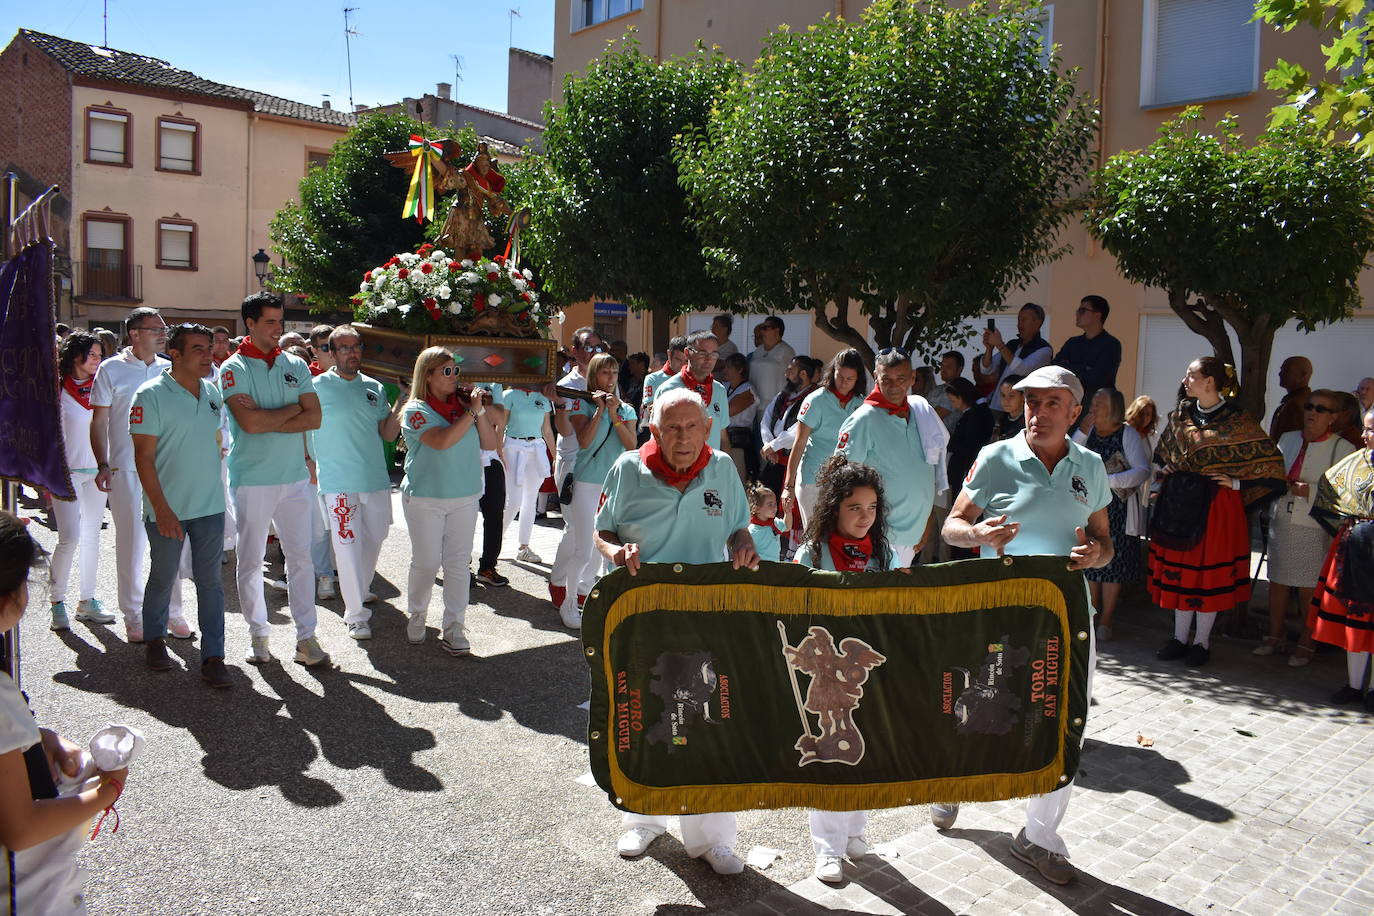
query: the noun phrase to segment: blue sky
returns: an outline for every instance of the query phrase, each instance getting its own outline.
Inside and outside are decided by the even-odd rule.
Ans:
[[[454,54],[463,56],[462,80],[455,85],[455,96],[462,101],[504,112],[506,105],[508,31],[513,21],[515,46],[541,53],[553,54],[553,0],[499,0],[495,3],[458,2],[426,4],[376,0],[239,0],[233,3],[211,3],[204,0],[109,0],[109,47],[154,56],[206,78],[318,105],[327,93],[335,108],[348,108],[348,73],[345,56],[343,7],[358,7],[350,18],[359,35],[352,39],[353,97],[359,105],[388,103],[434,91],[436,82],[454,82]],[[68,0],[64,3],[26,4],[0,1],[0,43],[7,44],[21,27],[98,45],[102,43],[102,0]],[[519,10],[520,18],[507,17],[511,8]]]

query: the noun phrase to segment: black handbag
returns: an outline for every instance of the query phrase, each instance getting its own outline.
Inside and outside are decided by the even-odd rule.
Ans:
[[[567,506],[573,501],[574,473],[569,472],[565,477],[559,491],[559,500],[561,505]],[[588,460],[594,459],[608,440],[615,429],[615,423],[612,419],[608,424],[607,432]]]

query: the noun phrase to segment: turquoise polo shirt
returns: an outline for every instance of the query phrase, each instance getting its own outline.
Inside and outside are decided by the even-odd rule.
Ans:
[[[389,416],[390,408],[381,382],[361,373],[348,381],[331,368],[314,379],[314,390],[320,401],[322,414],[321,425],[313,434],[312,453],[316,461],[319,491],[325,493],[361,493],[389,490],[390,483],[385,454],[385,444],[379,433],[379,423]]]
[[[641,405],[642,416],[646,425],[649,421],[651,408],[657,388],[670,377],[668,372],[661,368],[646,375],[643,383]]]
[[[823,545],[818,552],[818,559],[816,563],[812,564],[812,546],[808,543],[802,545],[798,550],[794,558],[795,563],[820,570],[836,572],[828,545]],[[875,571],[889,571],[897,568],[895,555],[889,545],[888,552],[888,562],[885,570],[877,562],[876,556],[870,558],[865,568],[865,572]]]
[[[732,458],[714,449],[706,466],[681,492],[657,479],[641,461],[638,450],[623,453],[613,464],[605,480],[602,502],[596,518],[596,530],[614,532],[622,542],[639,544],[641,561],[698,564],[725,561],[728,536],[748,526],[749,512],[745,494]]]
[[[189,520],[223,513],[226,507],[223,488],[218,477],[220,446],[217,438],[223,405],[220,393],[210,381],[201,378],[199,398],[192,394],[172,377],[169,369],[141,385],[134,394],[128,423],[130,434],[157,437],[155,468],[165,499],[178,519]],[[152,506],[145,493],[143,498],[144,516],[148,521],[156,521]]]
[[[406,445],[405,472],[401,487],[403,493],[416,497],[439,498],[460,498],[480,495],[484,483],[480,452],[479,435],[474,425],[453,445],[446,449],[433,449],[423,444],[420,437],[432,428],[444,428],[451,425],[425,402],[412,400],[404,408],[401,419],[401,430]]]
[[[626,450],[612,427],[609,414],[604,413],[596,423],[596,430],[587,447],[579,449],[573,471],[575,481],[595,484],[602,486],[611,467]],[[637,415],[632,406],[622,403],[618,412],[620,418],[630,423],[629,430],[633,433]],[[579,400],[573,413],[591,419],[595,414],[597,405]]]
[[[750,534],[753,539],[756,551],[762,561],[780,562],[781,546],[781,537],[774,527],[758,525],[751,521],[747,527]]]
[[[711,404],[706,405],[708,413],[712,420],[711,434],[717,438],[728,425],[729,417],[728,392],[724,385],[718,381],[713,380]],[[666,378],[658,387],[655,393],[655,397],[659,397],[669,391],[687,386],[679,374]]]
[[[1067,439],[1068,454],[1058,462],[1052,475],[1029,446],[1023,433],[988,445],[980,451],[964,482],[963,491],[989,518],[1007,514],[1008,521],[1021,524],[1017,535],[1003,548],[1006,554],[1067,556],[1076,543],[1075,527],[1086,527],[1090,514],[1109,505],[1112,497],[1103,463],[1097,454]],[[983,545],[981,556],[996,557],[997,550]]]
[[[309,479],[304,458],[305,448],[302,433],[267,432],[250,434],[241,429],[230,410],[229,422],[232,439],[227,458],[229,486],[282,485]],[[264,360],[236,353],[221,365],[220,388],[225,401],[238,394],[248,394],[259,408],[272,409],[299,402],[301,394],[312,392],[312,378],[306,361],[284,352],[277,355],[270,369]]]
[[[796,484],[814,485],[816,476],[823,462],[834,454],[841,426],[863,403],[863,396],[855,390],[847,404],[843,404],[828,388],[820,388],[808,395],[800,408],[797,420],[807,425],[811,431],[802,455]]]
[[[873,467],[881,473],[887,505],[888,537],[890,545],[904,546],[920,544],[933,505],[935,490],[935,467],[928,464],[914,412],[909,411],[905,420],[884,410],[865,403],[851,414],[840,427],[835,453],[844,455],[847,459]]]
[[[533,439],[542,438],[545,418],[553,411],[553,404],[542,393],[526,391],[518,388],[512,388],[505,391],[502,404],[507,410],[509,416],[506,429],[506,436],[510,438],[525,439]]]

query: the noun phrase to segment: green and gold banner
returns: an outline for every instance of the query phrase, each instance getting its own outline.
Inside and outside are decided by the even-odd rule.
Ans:
[[[589,745],[593,775],[617,807],[650,815],[793,807],[850,810],[939,802],[984,801],[1046,793],[1068,782],[1075,774],[1087,711],[1090,612],[1082,574],[1068,571],[1064,557],[1014,557],[1011,561],[975,560],[918,568],[911,573],[841,574],[765,562],[758,571],[732,570],[729,565],[646,564],[633,578],[621,569],[599,580],[585,607],[581,631],[591,674]]]

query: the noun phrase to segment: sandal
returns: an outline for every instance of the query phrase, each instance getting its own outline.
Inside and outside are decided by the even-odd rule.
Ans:
[[[1310,646],[1301,646],[1296,647],[1293,654],[1288,661],[1288,666],[1294,668],[1307,666],[1310,662],[1315,652],[1315,648]]]
[[[1252,650],[1252,655],[1259,656],[1268,656],[1276,654],[1281,654],[1285,648],[1285,643],[1282,638],[1269,636],[1263,639],[1261,644]]]

